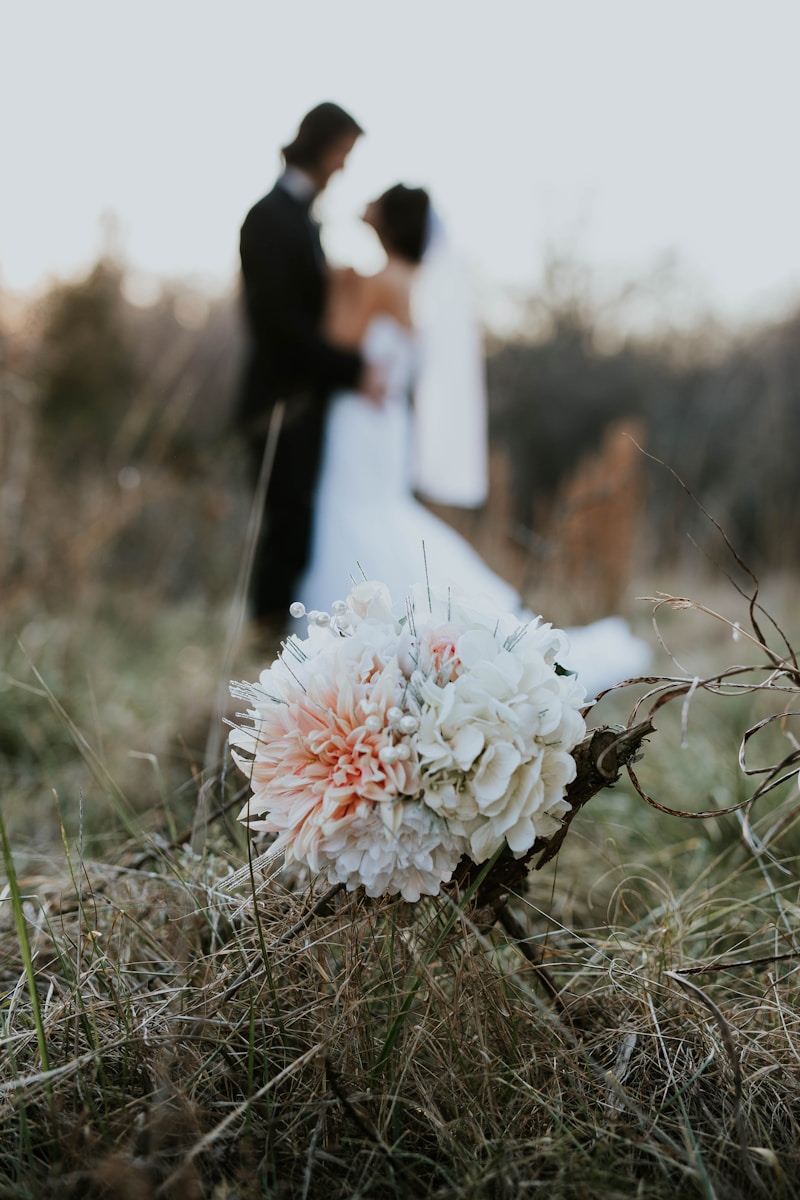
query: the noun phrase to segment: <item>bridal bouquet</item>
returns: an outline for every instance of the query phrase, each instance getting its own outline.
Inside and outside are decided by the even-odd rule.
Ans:
[[[249,726],[233,728],[230,738],[234,758],[251,783],[251,795],[238,817],[252,829],[279,834],[272,850],[352,890],[362,885],[369,896],[400,893],[409,902],[438,892],[464,855],[479,865],[505,845],[516,858],[524,855],[538,838],[555,834],[569,806],[564,791],[577,771],[571,752],[584,735],[584,688],[557,664],[567,642],[564,633],[536,619],[524,624],[511,614],[499,613],[466,598],[421,586],[413,588],[402,609],[394,610],[386,585],[371,581],[356,585],[346,600],[334,603],[331,613],[306,613],[301,604],[292,606],[293,616],[309,616],[307,637],[289,637],[276,661],[261,674],[259,684],[232,684],[232,694],[247,701]]]

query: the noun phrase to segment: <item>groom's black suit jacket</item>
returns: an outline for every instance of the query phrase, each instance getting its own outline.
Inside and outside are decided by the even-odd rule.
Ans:
[[[240,247],[245,311],[250,343],[240,414],[243,424],[261,423],[277,399],[291,400],[301,394],[323,403],[332,389],[355,387],[361,368],[361,357],[325,342],[320,329],[326,294],[326,266],[317,226],[309,214],[308,207],[293,196],[279,183],[249,211],[241,230]]]
[[[241,230],[240,246],[245,317],[250,342],[239,408],[239,422],[248,437],[253,477],[258,477],[270,415],[277,400],[286,401],[281,433],[270,479],[261,541],[256,555],[251,588],[251,605],[256,619],[285,614],[289,603],[296,598],[293,589],[307,562],[312,528],[314,491],[319,467],[326,399],[334,389],[355,387],[362,367],[359,355],[333,346],[322,338],[321,324],[327,289],[327,269],[316,223],[311,218],[307,207],[279,183],[249,211]]]

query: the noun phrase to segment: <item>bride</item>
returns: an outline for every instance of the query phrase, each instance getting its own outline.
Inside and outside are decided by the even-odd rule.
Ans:
[[[366,578],[384,581],[395,599],[404,595],[414,583],[427,579],[487,598],[501,610],[522,612],[523,605],[515,589],[491,570],[475,550],[413,497],[412,420],[411,397],[419,367],[420,345],[412,316],[415,285],[434,225],[427,191],[397,184],[367,206],[362,219],[374,229],[387,258],[383,270],[367,277],[348,269],[332,273],[325,331],[331,341],[355,350],[384,373],[385,398],[378,403],[352,391],[336,392],[329,403],[315,502],[315,516],[309,565],[299,587],[299,599],[308,611],[329,609],[332,602],[347,595],[354,581]],[[589,695],[646,669],[650,653],[620,618],[611,618],[569,632],[571,651],[565,665],[578,671]],[[453,407],[445,422],[437,421],[441,444],[425,446],[429,475],[452,473],[452,455],[462,453],[464,425],[472,418],[460,409],[461,383],[448,400]],[[459,379],[457,363],[453,363],[453,380]]]

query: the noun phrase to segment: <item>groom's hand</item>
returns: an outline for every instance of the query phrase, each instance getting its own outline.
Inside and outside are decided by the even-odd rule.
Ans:
[[[385,398],[386,390],[386,380],[383,370],[374,364],[366,363],[363,368],[359,382],[358,391],[374,404],[381,406]]]

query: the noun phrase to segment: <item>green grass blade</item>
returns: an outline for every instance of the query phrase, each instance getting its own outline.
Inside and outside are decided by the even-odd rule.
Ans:
[[[3,818],[0,811],[0,837],[2,841],[3,857],[10,893],[20,951],[26,976],[27,984],[36,1031],[42,1068],[45,1072],[49,1071],[49,1057],[36,984],[35,970],[15,865]]]

